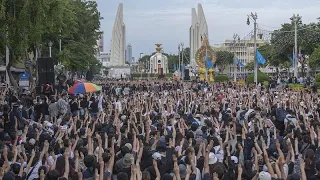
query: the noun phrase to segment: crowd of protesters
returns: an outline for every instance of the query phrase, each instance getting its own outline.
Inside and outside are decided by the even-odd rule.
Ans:
[[[260,86],[238,86],[232,83],[176,82],[158,80],[153,82],[136,81],[108,82],[100,82],[102,92],[71,95],[62,89],[55,93],[36,96],[27,91],[16,97],[10,89],[3,90],[0,101],[1,109],[0,136],[0,175],[2,179],[52,180],[63,179],[138,180],[192,180],[219,180],[243,179],[248,180],[269,180],[273,179],[286,180],[313,180],[320,179],[320,96],[312,91],[293,91],[288,88],[276,89]]]

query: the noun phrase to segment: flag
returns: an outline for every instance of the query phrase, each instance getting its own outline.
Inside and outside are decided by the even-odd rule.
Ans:
[[[262,56],[260,52],[257,50],[256,53],[256,57],[257,59],[256,60],[258,64],[264,65],[266,63],[266,59]]]
[[[244,65],[240,59],[236,58],[236,62],[237,68],[243,68],[244,66]]]
[[[184,73],[185,68],[185,64],[182,64],[182,70]]]
[[[207,57],[206,60],[206,68],[209,69],[213,68],[214,67],[214,63],[211,61],[209,57]]]
[[[174,64],[173,71],[176,71],[178,69],[176,64],[175,66]]]

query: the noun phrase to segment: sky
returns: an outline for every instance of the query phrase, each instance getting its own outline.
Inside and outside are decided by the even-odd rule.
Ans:
[[[160,0],[96,0],[98,4],[98,8],[103,18],[101,21],[101,30],[104,31],[104,51],[110,51],[110,44],[112,37],[112,29],[119,3],[123,3],[124,22],[126,26],[126,43],[132,45],[133,55],[135,58],[139,58],[140,53],[149,54],[155,51],[155,43],[163,43],[163,48],[165,53],[177,54],[178,50],[178,45],[181,41],[185,47],[189,47],[189,29],[191,25],[191,8],[197,8],[197,4],[201,3],[203,8],[208,26],[210,45],[223,43],[227,39],[232,39],[235,33],[239,34],[240,38],[244,37],[253,30],[253,22],[248,26],[246,23],[248,14],[252,12],[256,12],[258,16],[257,22],[260,29],[271,31],[280,27],[281,24],[290,22],[289,18],[294,14],[299,14],[302,18],[303,23],[317,22],[319,16],[320,0]]]

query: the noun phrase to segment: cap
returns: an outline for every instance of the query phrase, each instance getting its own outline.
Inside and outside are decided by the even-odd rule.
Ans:
[[[217,159],[214,153],[212,152],[210,152],[209,155],[209,164],[215,164],[217,161]]]
[[[259,173],[259,180],[271,180],[271,175],[267,172],[265,172],[263,171]]]

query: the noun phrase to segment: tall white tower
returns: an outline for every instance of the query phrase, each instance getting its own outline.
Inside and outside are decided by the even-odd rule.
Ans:
[[[125,65],[125,55],[126,33],[126,29],[125,25],[123,21],[123,5],[121,2],[118,7],[118,9],[115,21],[113,27],[112,33],[111,48],[111,60],[110,65],[113,66],[120,66]]]
[[[190,64],[194,69],[196,66],[195,55],[198,49],[201,47],[202,43],[202,40],[206,34],[209,40],[208,31],[208,26],[205,17],[203,9],[201,4],[198,4],[198,15],[195,8],[192,8],[191,15],[192,13],[192,17],[190,31]]]

